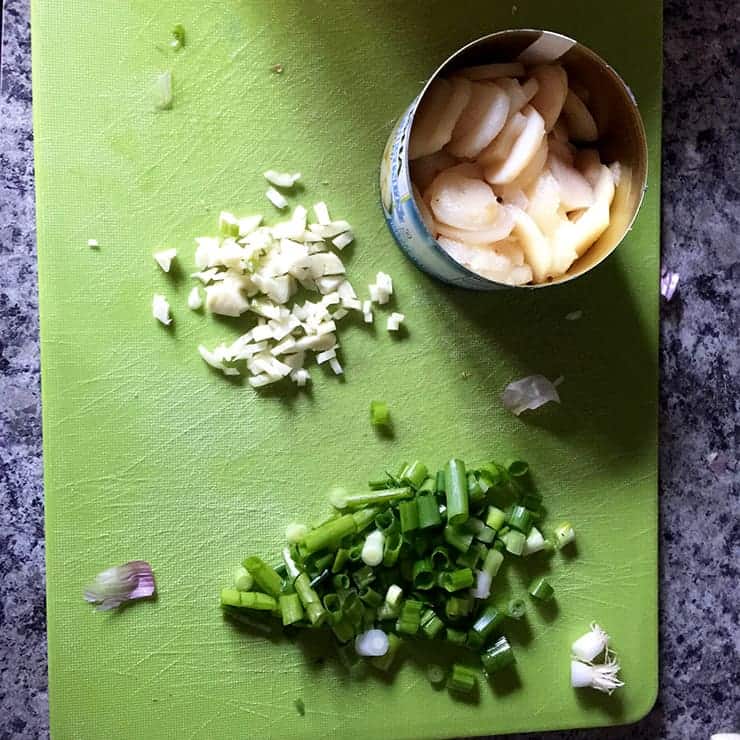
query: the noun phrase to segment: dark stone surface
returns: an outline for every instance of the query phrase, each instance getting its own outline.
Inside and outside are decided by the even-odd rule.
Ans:
[[[663,263],[682,275],[676,298],[662,306],[661,389],[661,693],[656,707],[645,720],[630,728],[547,734],[547,740],[684,739],[701,740],[718,731],[740,730],[740,581],[740,495],[736,468],[740,369],[737,338],[740,216],[738,82],[739,5],[727,2],[671,0],[665,4],[665,88],[663,194]],[[42,476],[31,115],[29,0],[5,1],[0,108],[0,462],[0,738],[41,738],[48,735],[44,589]],[[705,457],[714,451],[726,455],[730,465],[709,470]],[[517,740],[535,740],[530,734]]]

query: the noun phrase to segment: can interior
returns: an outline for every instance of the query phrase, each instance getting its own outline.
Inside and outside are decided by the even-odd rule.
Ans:
[[[575,80],[589,92],[588,106],[598,126],[599,138],[595,144],[588,144],[598,149],[603,162],[608,164],[616,160],[622,164],[622,175],[611,206],[609,227],[584,255],[573,264],[565,275],[541,284],[521,287],[538,287],[565,282],[586,272],[604,259],[616,248],[630,228],[641,203],[647,180],[647,150],[645,130],[637,105],[629,89],[613,68],[592,51],[576,41],[573,46],[555,62],[566,68],[569,80]],[[503,31],[481,38],[464,47],[445,62],[430,79],[451,74],[458,69],[475,65],[515,61],[518,55],[544,34],[562,38],[558,33],[528,29]]]

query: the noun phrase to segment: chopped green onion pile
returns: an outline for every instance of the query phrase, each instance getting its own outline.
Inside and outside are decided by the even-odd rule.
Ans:
[[[515,655],[505,634],[508,626],[525,615],[526,605],[522,598],[504,599],[493,582],[505,559],[549,551],[574,539],[572,526],[562,524],[554,534],[554,544],[541,535],[543,514],[541,497],[532,483],[527,463],[518,460],[504,466],[491,462],[469,469],[462,460],[452,459],[436,474],[417,460],[370,482],[366,492],[334,488],[329,496],[335,512],[312,529],[291,524],[279,565],[270,565],[259,557],[250,555],[236,572],[234,586],[221,591],[221,604],[226,614],[239,621],[250,621],[250,612],[264,629],[272,617],[286,627],[331,630],[342,655],[351,649],[381,671],[393,669],[407,640],[440,640],[471,650],[470,660],[429,669],[430,682],[459,694],[477,692],[477,673],[469,667],[475,655],[487,676],[515,665]],[[541,601],[554,598],[554,590],[546,579],[540,578],[529,586],[530,596]]]

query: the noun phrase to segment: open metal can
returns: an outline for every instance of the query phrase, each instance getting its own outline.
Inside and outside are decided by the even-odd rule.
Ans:
[[[420,269],[443,282],[463,288],[486,291],[508,288],[540,288],[569,281],[586,273],[612,253],[630,229],[643,199],[647,180],[647,146],[644,126],[633,94],[615,70],[593,51],[567,36],[544,30],[521,29],[500,31],[475,40],[454,53],[434,73],[394,127],[383,153],[380,174],[380,186],[382,205],[389,228],[403,252]],[[595,144],[603,161],[619,161],[622,172],[611,206],[609,226],[593,245],[575,261],[564,275],[542,283],[516,286],[496,282],[476,273],[454,260],[437,242],[425,225],[412,190],[408,150],[415,114],[433,79],[468,66],[513,61],[534,65],[556,62],[566,69],[569,80],[573,80],[588,93],[589,107],[598,127],[599,137]]]

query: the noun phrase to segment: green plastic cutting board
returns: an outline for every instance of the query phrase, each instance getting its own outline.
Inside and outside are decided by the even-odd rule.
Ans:
[[[35,0],[33,10],[33,57],[42,342],[51,721],[55,738],[424,738],[623,723],[637,720],[651,708],[657,692],[657,464],[656,445],[661,53],[661,4],[656,0],[493,3],[258,1]],[[651,183],[636,226],[618,252],[588,276],[557,288],[483,295],[448,289],[427,278],[405,260],[387,232],[378,202],[377,169],[389,129],[437,64],[466,41],[512,25],[550,28],[577,37],[612,62],[633,88],[649,131]],[[353,681],[313,643],[274,643],[223,622],[217,593],[246,553],[275,554],[287,522],[315,519],[331,482],[361,485],[380,470],[417,456],[436,466],[452,456],[505,459],[513,453],[531,461],[554,523],[568,517],[578,530],[578,556],[550,560],[558,607],[542,612],[530,604],[527,622],[511,633],[519,661],[515,675],[481,687],[479,703],[464,703],[429,688],[421,662],[408,659],[393,682],[371,674]],[[398,308],[407,315],[408,337],[394,340],[383,328],[354,325],[340,332],[346,382],[317,370],[312,391],[257,393],[208,370],[195,348],[237,334],[233,324],[190,312],[185,306],[195,235],[212,233],[219,209],[277,215],[264,198],[262,171],[270,167],[304,172],[306,205],[326,198],[333,213],[354,223],[358,241],[347,253],[351,280],[360,288],[382,268],[395,278]],[[608,628],[623,663],[624,689],[610,698],[569,687],[569,645],[594,620]],[[99,614],[81,600],[85,581],[106,566],[140,558],[152,561],[160,597],[114,613]],[[561,403],[517,419],[503,410],[499,398],[507,382],[532,372],[564,377]],[[396,423],[394,439],[377,438],[369,424],[368,404],[374,397],[388,400]],[[147,90],[154,75],[171,69],[175,101],[171,111],[154,113]],[[182,274],[167,277],[150,257],[156,245],[177,246]],[[176,319],[169,331],[151,319],[152,293],[168,296]],[[531,571],[509,566],[499,582],[502,596],[521,592]],[[177,54],[166,47],[175,21],[185,25],[188,46]],[[583,310],[580,322],[563,319],[573,310]],[[305,716],[298,716],[294,700],[305,702]]]

